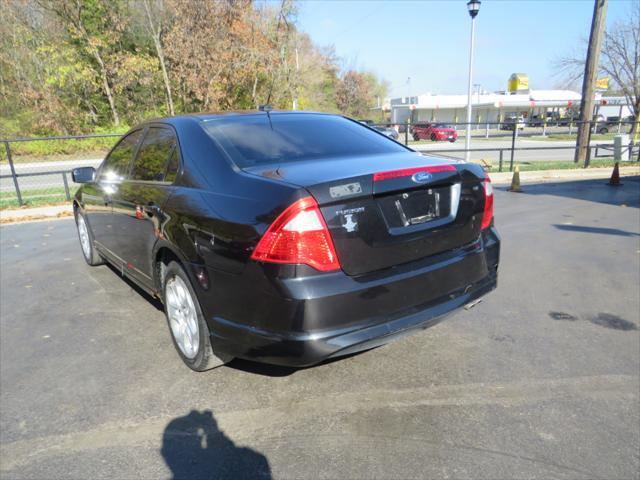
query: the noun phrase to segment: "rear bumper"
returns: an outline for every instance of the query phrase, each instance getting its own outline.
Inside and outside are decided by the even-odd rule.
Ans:
[[[257,302],[254,308],[258,309],[262,320],[259,325],[251,325],[215,315],[209,318],[212,343],[215,350],[236,357],[251,359],[266,363],[290,366],[309,366],[330,358],[349,354],[379,346],[435,324],[455,310],[484,296],[496,287],[500,240],[492,227],[483,233],[477,243],[440,257],[397,267],[394,272],[357,278],[349,277],[342,272],[309,277],[278,280],[277,290],[280,296]]]

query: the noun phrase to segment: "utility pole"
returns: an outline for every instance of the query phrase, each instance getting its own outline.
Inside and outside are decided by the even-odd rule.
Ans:
[[[465,161],[470,162],[471,134],[472,102],[472,79],[474,50],[475,30],[475,19],[480,9],[481,1],[479,0],[469,0],[467,3],[468,12],[471,18],[470,49],[469,60],[468,83],[467,108],[466,113],[465,155]]]
[[[603,38],[608,0],[595,0],[594,5],[594,9],[583,81],[580,116],[580,122],[578,126],[578,130],[574,163],[584,163],[585,168],[589,166],[589,144],[594,103],[595,85],[597,78],[600,52]]]

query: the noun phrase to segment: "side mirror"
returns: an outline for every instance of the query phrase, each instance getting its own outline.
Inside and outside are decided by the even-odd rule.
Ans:
[[[82,184],[86,183],[90,183],[94,182],[95,176],[96,171],[94,167],[80,167],[72,170],[71,174],[73,182]]]

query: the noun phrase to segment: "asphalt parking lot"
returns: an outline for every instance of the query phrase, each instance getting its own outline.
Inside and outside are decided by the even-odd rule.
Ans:
[[[187,370],[174,352],[164,318],[157,304],[135,290],[107,266],[92,268],[84,264],[72,219],[11,225],[0,227],[0,478],[17,478],[639,478],[640,463],[640,177],[626,177],[622,187],[612,188],[597,180],[528,186],[518,195],[496,188],[496,222],[503,238],[499,288],[473,309],[459,312],[433,328],[378,349],[303,370],[268,367],[241,361],[201,374]]]

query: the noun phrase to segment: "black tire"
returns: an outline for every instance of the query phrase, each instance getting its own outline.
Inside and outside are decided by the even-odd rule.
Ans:
[[[202,372],[217,367],[222,366],[233,358],[222,354],[218,356],[213,351],[210,339],[210,333],[195,291],[187,274],[179,263],[172,261],[163,269],[162,288],[162,296],[165,309],[165,314],[167,321],[173,344],[179,356],[188,367],[195,371]],[[179,277],[186,287],[190,295],[196,310],[199,342],[197,351],[192,358],[188,358],[181,349],[174,335],[169,316],[169,307],[167,303],[167,285],[169,280],[174,277]]]
[[[90,226],[82,212],[78,211],[75,217],[78,234],[82,253],[87,264],[91,266],[98,266],[104,264],[104,260],[96,250],[94,244],[94,237]],[[85,231],[88,239],[88,242],[86,248],[83,242],[82,224],[84,224]]]
[[[420,138],[417,134],[413,134],[413,140],[415,141],[419,141],[420,139]]]
[[[457,139],[453,138],[449,140],[450,143],[454,143],[457,141],[455,140]]]
[[[437,141],[437,139],[436,135],[432,133],[430,137],[431,141]]]
[[[604,127],[600,127],[602,128],[598,129],[598,133],[601,134],[607,134],[608,132],[608,128]]]

